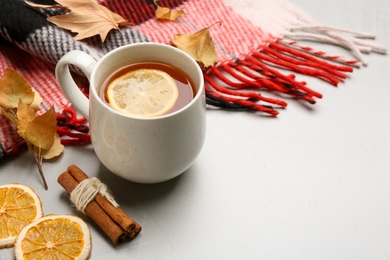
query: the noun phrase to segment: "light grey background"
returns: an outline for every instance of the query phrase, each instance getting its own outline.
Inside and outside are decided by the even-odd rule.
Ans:
[[[64,171],[69,164],[75,163],[91,176],[97,176],[111,188],[118,202],[126,212],[143,226],[143,230],[135,240],[114,248],[97,227],[87,218],[93,237],[92,259],[300,259],[315,260],[344,259],[358,260],[369,259],[390,260],[390,87],[389,83],[390,60],[388,55],[368,54],[369,66],[354,71],[345,82],[336,87],[312,78],[300,77],[325,96],[313,106],[289,100],[289,106],[275,119],[260,116],[253,113],[210,110],[207,114],[208,128],[205,146],[197,161],[188,172],[169,182],[153,185],[144,185],[127,182],[111,174],[99,163],[90,146],[68,147],[59,159],[44,163],[43,167],[50,190],[44,190],[31,156],[26,152],[0,165],[0,183],[19,182],[33,187],[41,197],[45,214],[79,214],[71,206],[65,192],[56,182],[57,176]],[[330,0],[326,1],[290,0],[318,21],[327,24],[377,34],[377,40],[390,47],[390,0]],[[256,11],[256,0],[239,1],[248,7],[238,10],[255,23],[261,12]],[[344,50],[331,46],[311,45],[332,53],[348,55]],[[0,253],[0,259],[12,259],[13,249],[2,249]]]

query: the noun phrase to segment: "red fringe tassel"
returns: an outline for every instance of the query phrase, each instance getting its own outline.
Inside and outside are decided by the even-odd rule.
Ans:
[[[62,137],[61,140],[62,144],[67,145],[85,144],[90,142],[89,128],[86,124],[88,119],[84,118],[77,118],[77,114],[74,110],[69,107],[65,107],[61,114],[57,114],[57,133]]]
[[[263,46],[257,51],[238,60],[223,62],[211,68],[205,75],[207,103],[212,106],[228,109],[261,111],[275,116],[279,113],[274,106],[282,108],[288,106],[285,101],[278,99],[266,97],[260,94],[259,91],[268,91],[273,93],[277,93],[304,100],[312,104],[316,104],[316,98],[322,98],[322,94],[308,87],[305,82],[300,82],[296,80],[294,74],[285,75],[277,69],[288,70],[297,73],[318,78],[336,86],[342,81],[347,78],[347,74],[353,71],[352,67],[334,64],[308,54],[302,51],[274,42],[270,42],[267,46]]]

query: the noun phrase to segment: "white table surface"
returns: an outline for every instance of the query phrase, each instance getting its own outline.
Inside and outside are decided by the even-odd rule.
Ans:
[[[207,112],[208,129],[204,148],[195,164],[185,173],[172,181],[153,185],[131,183],[113,175],[101,165],[90,146],[66,147],[64,154],[56,160],[44,163],[44,170],[50,190],[44,190],[31,155],[25,152],[0,164],[0,183],[19,182],[33,187],[41,198],[45,214],[80,214],[72,208],[65,192],[56,182],[58,176],[71,164],[76,164],[91,176],[97,176],[111,188],[118,202],[127,213],[142,225],[143,229],[137,238],[116,248],[88,218],[84,218],[89,224],[93,238],[92,259],[317,259],[371,259],[390,260],[390,59],[388,55],[368,54],[369,66],[354,71],[344,83],[334,87],[316,79],[303,77],[316,90],[324,94],[324,98],[313,106],[290,100],[288,107],[275,119],[251,113],[211,110]],[[330,0],[326,1],[290,0],[318,21],[331,25],[375,33],[378,41],[390,47],[390,0]],[[246,0],[247,8],[239,9],[255,22],[258,14],[250,4],[256,5],[256,0]],[[12,259],[13,249],[2,249],[0,253],[0,259]],[[349,55],[340,48],[311,45],[339,54]]]

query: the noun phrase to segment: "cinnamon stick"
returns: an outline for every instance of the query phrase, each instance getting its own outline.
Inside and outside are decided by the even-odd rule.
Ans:
[[[95,200],[111,218],[129,234],[130,238],[134,238],[141,230],[141,226],[125,213],[122,209],[118,207],[114,207],[105,197],[100,194],[96,194]],[[71,165],[68,167],[68,171],[79,183],[88,178],[88,177],[80,168],[75,165]]]
[[[141,230],[141,226],[137,223],[118,207],[114,207],[104,196],[98,194],[86,207],[84,211],[102,230],[110,239],[114,245],[116,245],[127,237],[134,238]],[[88,177],[81,169],[74,165],[70,165],[67,172],[62,173],[58,178],[58,183],[70,194],[77,186],[80,182],[88,178]]]

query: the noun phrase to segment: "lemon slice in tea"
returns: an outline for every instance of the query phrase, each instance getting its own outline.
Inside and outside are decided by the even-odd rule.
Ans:
[[[106,94],[108,101],[112,107],[118,111],[132,116],[149,117],[159,116],[167,113],[172,109],[178,98],[178,89],[175,81],[169,74],[163,71],[155,69],[136,69],[138,70],[131,71],[117,78],[109,84]]]
[[[0,248],[12,247],[17,236],[22,229],[27,225],[43,216],[42,206],[39,196],[30,188],[20,184],[8,184],[0,186]]]

